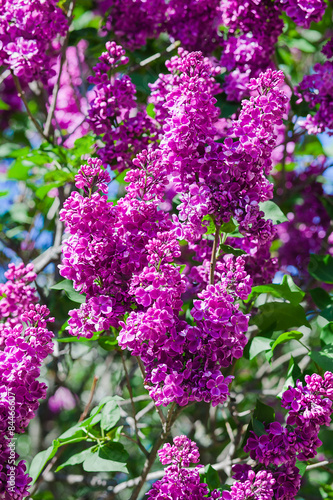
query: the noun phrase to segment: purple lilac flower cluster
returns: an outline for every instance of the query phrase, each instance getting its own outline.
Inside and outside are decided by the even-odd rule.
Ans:
[[[214,142],[214,123],[218,115],[210,90],[214,88],[211,67],[200,53],[183,53],[179,60],[173,59],[173,65],[181,68],[180,78],[165,97],[166,114],[159,147],[151,146],[137,155],[125,179],[129,183],[126,194],[115,207],[108,203],[106,195],[109,176],[102,168],[102,160],[90,159],[87,166],[82,166],[75,185],[85,191],[85,196],[75,192],[66,202],[60,216],[71,235],[64,243],[64,257],[60,272],[64,277],[73,280],[75,289],[87,294],[87,300],[79,309],[70,312],[69,329],[71,334],[91,337],[94,331],[122,327],[118,340],[121,347],[130,349],[133,355],[140,356],[146,368],[146,387],[157,404],[167,405],[173,401],[185,406],[189,401],[210,401],[215,405],[226,400],[231,378],[221,375],[221,368],[229,366],[234,358],[241,357],[246,341],[248,318],[240,310],[237,301],[245,299],[250,292],[252,281],[244,270],[244,259],[227,256],[217,262],[213,281],[205,282],[192,309],[193,324],[186,322],[182,315],[182,296],[186,290],[187,278],[179,272],[180,246],[177,240],[200,241],[207,228],[202,223],[203,216],[212,215],[217,226],[233,216],[240,222],[240,230],[265,238],[273,226],[263,218],[257,203],[271,196],[271,187],[264,176],[270,169],[269,155],[274,145],[273,123],[279,123],[285,111],[286,98],[278,87],[283,75],[270,71],[251,83],[253,92],[258,94],[245,103],[228,139],[222,144]],[[159,209],[167,184],[171,181],[180,194],[179,217],[171,216]],[[118,58],[124,55],[119,51]]]
[[[68,29],[68,24],[65,14],[57,5],[57,0],[28,0],[2,0],[0,7],[0,64],[10,69],[14,74],[25,82],[30,82],[39,78],[46,83],[48,79],[54,72],[51,67],[52,60],[51,56],[57,54],[57,38],[65,35]]]
[[[47,322],[52,322],[54,318],[49,318],[49,310],[44,306],[37,305],[35,291],[29,284],[36,277],[30,264],[25,268],[22,264],[17,267],[11,264],[6,274],[8,282],[1,286],[0,314],[3,343],[0,353],[0,498],[6,500],[12,499],[19,500],[25,498],[28,494],[27,488],[31,480],[26,472],[25,462],[21,461],[15,466],[18,456],[11,443],[15,433],[23,433],[29,422],[34,416],[39,405],[38,400],[46,397],[46,384],[38,382],[42,362],[52,351],[52,341],[53,333],[47,329]],[[15,481],[9,482],[11,476],[14,468]]]
[[[214,141],[215,133],[215,124],[218,114],[210,83],[212,72],[200,53],[190,53],[178,62],[182,69],[181,79],[172,87],[167,95],[163,95],[168,88],[162,85],[162,99],[166,99],[163,107],[168,110],[163,129],[164,134],[160,146],[164,155],[173,166],[172,177],[175,189],[179,193],[179,219],[186,222],[183,226],[187,241],[195,241],[206,231],[202,226],[203,217],[213,215],[217,226],[227,222],[233,217],[241,224],[241,231],[264,234],[272,233],[271,224],[263,220],[257,204],[272,197],[272,186],[265,177],[271,170],[271,153],[275,145],[274,126],[280,124],[286,111],[287,97],[279,88],[283,81],[283,73],[269,70],[256,80],[252,79],[249,88],[254,94],[249,101],[243,101],[238,120],[234,121],[223,144]],[[158,98],[156,91],[154,96],[155,102]]]
[[[274,496],[274,486],[276,482],[271,472],[263,470],[257,472],[257,474],[251,469],[244,468],[242,472],[242,480],[234,482],[230,491],[224,491],[221,496],[222,500],[272,500]]]
[[[21,316],[30,304],[34,304],[38,302],[38,299],[36,291],[30,284],[36,279],[36,275],[33,270],[33,265],[29,264],[26,266],[22,263],[16,266],[12,263],[8,265],[8,270],[5,272],[6,282],[0,284],[0,316],[1,320],[0,325],[0,348],[1,350],[4,346],[6,336],[5,333],[8,328],[12,328],[21,323]]]
[[[282,406],[288,410],[288,414],[285,427],[276,421],[266,425],[266,432],[259,437],[252,431],[243,450],[250,453],[251,458],[264,466],[272,474],[275,481],[273,487],[275,500],[293,500],[299,489],[301,477],[295,464],[296,460],[306,461],[316,456],[317,449],[322,443],[318,438],[318,434],[322,425],[329,426],[332,412],[333,392],[333,376],[332,372],[326,372],[323,378],[316,374],[305,376],[305,386],[298,380],[295,388],[290,386],[282,395]],[[247,465],[236,467],[234,477],[244,483],[244,478],[250,469]]]
[[[328,199],[332,197],[324,193],[322,184],[316,180],[324,171],[326,163],[326,158],[321,159],[319,158],[317,162],[312,164],[300,173],[294,172],[287,173],[285,185],[286,189],[290,190],[297,186],[302,198],[302,202],[295,204],[294,212],[288,214],[289,221],[277,226],[277,234],[283,245],[279,248],[279,259],[280,267],[286,272],[297,273],[300,278],[308,276],[307,269],[310,257],[310,253],[317,253],[324,249],[327,252],[332,253],[333,240],[330,228],[330,218],[321,201],[324,198]],[[292,265],[294,269],[288,267]]]
[[[258,77],[261,72],[273,66],[272,57],[274,53],[276,43],[283,30],[283,22],[280,17],[283,10],[299,25],[308,28],[312,21],[319,22],[325,12],[326,4],[323,0],[280,0],[276,2],[269,0],[228,0],[221,2],[222,19],[220,23],[229,28],[227,39],[222,44],[222,53],[220,64],[226,68],[229,73],[225,77],[224,89],[228,100],[239,101],[248,95],[247,85],[251,77]],[[309,87],[305,81],[305,89]]]
[[[271,60],[278,37],[282,32],[283,26],[278,5],[270,0],[264,0],[254,1],[229,0],[221,3],[222,13],[222,24],[229,28],[227,40],[223,43],[223,51],[220,63],[230,72],[226,77],[224,87],[228,100],[239,101],[249,94],[248,85],[250,78],[258,77],[261,72],[272,66]]]
[[[311,22],[319,22],[325,11],[325,0],[249,0],[245,1],[239,0],[135,0],[98,0],[98,9],[105,17],[105,29],[113,32],[116,39],[131,50],[146,44],[148,39],[158,37],[162,32],[166,32],[172,41],[179,40],[184,48],[191,51],[199,50],[207,55],[220,46],[224,49],[223,60],[231,72],[227,77],[226,90],[230,100],[240,100],[245,96],[246,85],[251,77],[257,77],[260,71],[266,70],[271,65],[270,61],[277,38],[282,33],[283,23],[280,17],[283,10],[291,17],[296,24],[308,28]],[[221,25],[229,28],[229,35],[226,42],[220,30]]]
[[[199,50],[205,54],[209,54],[221,44],[221,37],[218,32],[221,21],[221,10],[220,8],[221,0],[171,0],[170,2],[166,2],[165,23],[164,29],[166,30],[172,40],[179,40],[185,49],[191,51]]]
[[[164,477],[154,483],[152,488],[147,495],[148,499],[162,500],[171,498],[174,500],[201,500],[204,498],[208,500],[215,500],[221,498],[221,494],[216,490],[210,492],[206,483],[201,483],[199,472],[202,466],[198,465],[189,469],[190,464],[195,464],[199,462],[199,452],[196,444],[184,435],[173,438],[173,445],[165,444],[162,449],[158,452],[160,460],[163,465],[171,464],[166,468]]]
[[[113,31],[115,38],[120,41],[126,48],[133,50],[141,46],[146,44],[147,39],[158,37],[163,28],[165,12],[165,0],[98,0],[98,9],[104,15],[106,20],[105,27],[108,31]]]
[[[96,76],[90,76],[87,80],[95,85],[94,90],[95,95],[90,104],[88,121],[94,133],[101,136],[105,146],[99,149],[99,154],[103,162],[120,171],[129,167],[132,159],[136,153],[146,147],[153,139],[154,126],[145,109],[138,108],[135,95],[136,90],[129,76],[124,74],[114,74],[114,70],[121,65],[127,64],[128,60],[122,47],[113,42],[106,42],[106,50],[99,58],[99,63],[93,68]]]
[[[317,134],[325,131],[329,135],[333,135],[333,46],[333,38],[325,44],[322,51],[328,60],[322,64],[318,63],[314,65],[314,72],[310,75],[305,75],[302,81],[299,85],[296,90],[299,97],[299,102],[303,100],[309,103],[310,108],[315,110],[314,114],[308,114],[305,120],[300,123],[307,131],[310,134]]]
[[[312,21],[313,22],[319,22],[322,18],[325,12],[327,6],[324,0],[279,0],[282,8],[287,14],[296,24],[305,28],[309,28]]]

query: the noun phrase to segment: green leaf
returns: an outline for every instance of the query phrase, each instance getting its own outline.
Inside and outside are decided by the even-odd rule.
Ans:
[[[331,198],[319,197],[319,198],[325,209],[331,219],[333,219],[333,202]]]
[[[268,424],[275,421],[275,413],[273,408],[263,403],[259,400],[257,400],[256,407],[254,411],[253,418],[253,422],[255,418],[256,419],[260,422],[261,422],[267,425]]]
[[[98,339],[98,343],[103,349],[107,351],[111,351],[118,347],[118,343],[117,338],[113,337],[109,337],[103,336]]]
[[[313,53],[316,51],[316,47],[309,42],[303,38],[299,38],[301,39],[292,39],[288,41],[289,48],[290,47],[294,47],[306,53]]]
[[[257,336],[252,340],[251,345],[249,351],[249,359],[251,360],[257,356],[261,352],[270,350],[273,342],[273,340],[268,338]]]
[[[202,482],[205,482],[208,486],[209,489],[212,490],[219,488],[221,486],[221,482],[217,471],[209,464],[204,467],[203,471],[204,472],[200,474],[201,479],[202,477]]]
[[[324,289],[320,288],[315,288],[310,290],[310,294],[312,298],[315,303],[319,308],[319,309],[323,309],[332,303],[332,298]]]
[[[259,206],[260,210],[264,212],[266,221],[267,220],[271,220],[274,224],[279,224],[288,221],[287,217],[286,217],[282,211],[274,202],[270,201],[265,201],[267,202],[263,202],[259,203]]]
[[[9,191],[0,191],[0,197],[4,197],[8,195],[9,193]]]
[[[288,275],[284,275],[283,279],[281,284],[272,284],[262,285],[256,286],[252,288],[252,292],[261,293],[271,293],[275,296],[283,298],[289,301],[292,305],[297,306],[301,302],[305,295],[305,294],[293,281],[292,277]]]
[[[75,424],[75,425],[63,433],[59,436],[58,440],[61,445],[64,444],[78,440],[79,440],[80,437],[86,437],[86,435],[82,429],[80,428],[80,424]]]
[[[323,344],[333,344],[333,322],[331,322],[326,325],[323,328],[320,334],[320,338]]]
[[[21,160],[16,160],[11,166],[7,172],[7,175],[8,179],[23,180],[27,180],[29,177],[29,171],[31,170],[31,166],[27,166],[23,165]]]
[[[320,316],[321,316],[328,320],[329,321],[333,321],[333,307],[332,305],[328,307],[327,307],[320,312]]]
[[[289,341],[290,340],[297,340],[303,337],[303,333],[302,333],[298,331],[291,331],[283,333],[282,333],[275,341],[272,346],[272,351],[274,350],[276,346]]]
[[[98,340],[101,333],[102,332],[95,332],[91,338],[80,337],[80,338],[74,336],[70,337],[62,337],[57,339],[58,342],[71,343],[75,342],[82,343],[90,343],[91,341]]]
[[[90,449],[87,449],[73,455],[65,462],[58,466],[55,472],[59,471],[65,467],[71,465],[71,466],[79,464],[84,462],[86,458],[91,454]]]
[[[51,289],[58,290],[64,290],[71,301],[78,303],[84,303],[86,299],[86,298],[85,294],[82,294],[74,290],[72,281],[65,279],[51,287]]]
[[[102,411],[101,418],[101,428],[105,430],[107,432],[113,427],[114,427],[119,420],[120,418],[120,409],[118,404],[114,401],[109,401],[104,407]]]
[[[59,440],[54,440],[51,446],[45,450],[37,454],[33,459],[30,465],[29,474],[33,481],[32,480],[31,486],[35,483],[45,466],[47,462],[53,458],[57,451],[59,446]]]
[[[204,217],[202,222],[206,221],[210,221],[208,225],[204,224],[201,225],[207,228],[207,229],[205,234],[209,235],[210,234],[215,234],[216,229],[215,222],[212,216],[208,215]]]
[[[72,291],[73,291],[73,285],[71,280],[65,279],[52,286],[51,289],[57,290]]]
[[[54,182],[46,184],[45,184],[37,189],[35,192],[36,196],[41,200],[43,200],[50,191],[54,188],[55,188],[59,187],[63,185],[63,182],[61,181],[56,181],[58,182]]]
[[[308,268],[308,271],[312,277],[319,281],[323,281],[323,282],[333,284],[333,257],[330,255],[322,255],[310,254],[310,260]]]
[[[149,103],[147,106],[146,111],[148,116],[152,117],[150,118],[155,118],[156,114],[155,109],[155,107],[153,103]]]
[[[0,110],[9,110],[10,108],[10,106],[1,99],[0,100]]]
[[[253,418],[252,421],[252,428],[254,432],[257,436],[260,436],[266,434],[265,426],[262,422],[255,418]]]
[[[90,451],[90,452],[83,463],[83,469],[88,472],[122,472],[126,473],[128,472],[126,464],[128,458],[128,454],[121,443],[116,442],[112,442],[100,448],[95,452]]]
[[[306,135],[302,141],[300,143],[296,144],[295,154],[298,156],[308,156],[310,155],[316,157],[325,153],[322,145],[318,138],[319,137],[317,137],[313,135]]]
[[[328,371],[333,371],[333,345],[326,345],[319,351],[312,351],[309,355],[313,361],[319,365],[323,370]]]
[[[295,466],[299,469],[299,472],[301,476],[303,476],[306,470],[307,464],[307,462],[303,462],[296,460]]]
[[[240,256],[246,254],[246,252],[240,249],[234,248],[232,246],[224,244],[220,244],[220,253],[221,251],[226,254],[231,254],[236,256]]]
[[[289,387],[290,386],[294,387],[296,385],[296,381],[301,377],[302,373],[298,365],[295,361],[295,360],[292,355],[288,366],[287,377],[283,387],[278,397],[281,397],[283,392],[285,392]]]
[[[256,316],[254,322],[262,331],[282,331],[294,327],[304,326],[311,327],[306,317],[304,309],[299,305],[295,306],[289,303],[271,302],[258,306],[261,313]]]
[[[237,226],[233,220],[232,218],[226,223],[222,224],[220,229],[222,233],[230,233],[234,232]]]

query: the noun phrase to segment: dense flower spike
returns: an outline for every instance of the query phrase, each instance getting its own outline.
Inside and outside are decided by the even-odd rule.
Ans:
[[[68,29],[68,23],[65,14],[57,5],[57,0],[32,0],[28,2],[24,0],[2,0],[0,8],[0,64],[11,69],[15,75],[24,81],[29,82],[39,79],[46,83],[48,78],[55,73],[51,68],[52,60],[50,56],[56,53],[57,48],[54,43],[60,36],[64,36]]]
[[[302,81],[297,88],[297,93],[300,98],[299,101],[304,100],[309,103],[310,108],[315,110],[315,114],[310,114],[300,124],[306,129],[309,134],[317,134],[326,131],[329,135],[333,135],[333,57],[333,39],[327,42],[322,51],[328,59],[324,64],[318,63],[313,66],[314,72],[310,75],[305,75]]]
[[[316,450],[322,443],[318,438],[320,427],[324,425],[329,426],[332,412],[333,392],[333,376],[332,372],[326,372],[323,378],[316,374],[305,376],[305,386],[298,380],[295,388],[290,386],[282,395],[282,406],[288,410],[288,414],[285,427],[276,421],[266,425],[266,432],[259,437],[252,431],[243,450],[250,453],[251,458],[264,466],[273,473],[275,481],[273,487],[275,498],[279,500],[293,500],[300,486],[301,477],[298,470],[295,466],[296,460],[305,461],[316,456]],[[238,466],[235,470],[235,478],[244,483],[248,466]]]
[[[95,75],[88,78],[89,82],[95,84],[94,91],[95,95],[90,104],[88,122],[95,133],[102,136],[105,146],[99,149],[99,154],[104,163],[119,171],[128,168],[133,157],[153,140],[154,125],[144,109],[140,109],[137,104],[135,95],[136,89],[129,76],[122,74],[109,76],[118,66],[127,64],[128,60],[122,47],[113,42],[107,42],[105,51],[99,58],[99,63],[94,67]]]
[[[87,67],[84,59],[84,55],[87,44],[86,40],[81,40],[76,47],[72,46],[67,48],[66,53],[66,60],[61,69],[60,84],[54,116],[53,125],[67,132],[69,137],[64,143],[66,147],[73,147],[75,140],[88,133],[89,127],[85,119],[87,113],[88,105],[87,97],[93,92],[87,91],[88,96],[82,95],[83,79],[87,71]],[[57,77],[53,77],[49,82],[51,95],[51,90],[56,81]],[[58,59],[55,69],[57,76],[60,68],[60,62]],[[49,101],[50,106],[53,101],[52,94]]]
[[[272,473],[265,471],[260,471],[256,473],[250,469],[245,475],[245,477],[242,482],[235,482],[231,487],[231,492],[225,491],[222,494],[222,500],[272,500],[274,496],[273,487],[275,483]]]
[[[313,163],[300,172],[291,172],[286,174],[285,189],[290,191],[296,183],[302,196],[301,202],[295,204],[294,212],[288,214],[289,222],[285,222],[277,226],[277,232],[278,236],[283,243],[279,249],[279,259],[280,267],[284,272],[288,272],[294,275],[298,278],[303,278],[308,276],[308,266],[311,253],[318,253],[323,250],[329,253],[333,252],[332,246],[333,242],[329,216],[321,200],[326,200],[329,204],[332,197],[324,193],[323,186],[317,179],[324,171],[326,167],[326,158],[320,158],[314,163]]]
[[[6,500],[10,498],[21,500],[28,495],[27,487],[31,481],[25,470],[24,460],[15,467],[15,484],[11,484],[9,471],[12,460],[16,461],[18,456],[10,443],[15,433],[23,433],[29,422],[34,416],[39,405],[38,400],[46,396],[46,385],[37,381],[40,373],[39,369],[43,361],[53,350],[52,341],[53,333],[47,329],[47,322],[52,322],[54,318],[48,318],[50,312],[46,307],[35,304],[36,300],[35,290],[29,285],[36,277],[31,264],[26,267],[22,264],[16,267],[12,264],[6,274],[8,282],[0,287],[3,297],[0,302],[3,338],[3,349],[0,353],[0,492],[0,498]]]
[[[271,0],[261,0],[257,1],[249,0],[244,1],[236,0],[229,0],[221,2],[222,18],[222,24],[229,28],[228,36],[223,45],[223,50],[220,63],[230,72],[226,77],[224,88],[229,100],[239,101],[249,94],[248,84],[251,78],[259,76],[261,72],[272,66],[271,60],[278,37],[282,33],[283,23],[279,18],[280,12],[277,4]]]
[[[166,11],[165,28],[172,40],[179,40],[185,49],[191,51],[199,50],[205,54],[211,53],[214,49],[220,45],[221,38],[218,32],[221,23],[220,0],[173,0],[166,2]]]
[[[71,334],[91,337],[94,332],[120,326],[119,345],[142,359],[146,372],[145,386],[157,404],[167,405],[173,401],[185,406],[189,401],[209,401],[216,405],[226,400],[231,377],[224,378],[220,371],[241,356],[247,340],[244,334],[248,326],[248,317],[240,311],[238,301],[248,298],[253,282],[244,269],[244,259],[230,256],[218,257],[213,284],[208,272],[211,248],[203,265],[203,278],[200,292],[192,310],[193,324],[188,324],[181,315],[182,297],[187,287],[187,279],[179,271],[180,247],[177,240],[200,241],[207,230],[202,217],[212,215],[217,227],[235,217],[242,233],[255,235],[262,241],[271,240],[272,224],[262,219],[263,213],[259,211],[258,203],[271,197],[271,187],[265,177],[271,168],[270,154],[275,144],[274,125],[279,124],[285,111],[287,98],[279,89],[282,73],[269,71],[250,83],[254,94],[250,101],[244,103],[238,119],[232,125],[229,138],[222,144],[215,142],[215,124],[219,113],[212,95],[218,88],[213,79],[218,70],[200,53],[188,53],[181,50],[180,56],[172,59],[168,66],[180,75],[170,80],[170,86],[162,96],[164,114],[160,146],[143,151],[133,161],[133,168],[127,174],[127,195],[114,206],[108,204],[105,196],[107,179],[100,160],[89,160],[89,166],[83,166],[76,178],[76,186],[85,190],[85,197],[76,192],[65,202],[61,217],[71,235],[64,243],[64,257],[60,271],[63,276],[74,281],[74,288],[87,294],[86,304],[70,312],[69,329]],[[179,219],[158,209],[169,181],[180,194]],[[121,48],[110,44],[96,69],[96,79],[104,78],[104,64],[121,64],[124,53]],[[129,313],[126,322],[122,320],[125,313]],[[119,112],[115,101],[114,114]]]
[[[0,349],[3,349],[6,336],[6,329],[15,327],[21,323],[21,316],[30,304],[38,303],[37,290],[30,285],[36,279],[36,275],[33,270],[33,265],[29,264],[26,266],[22,263],[17,266],[14,264],[9,264],[9,269],[5,272],[6,282],[0,284]]]
[[[127,48],[132,50],[146,44],[147,38],[154,38],[158,36],[162,30],[165,14],[165,0],[98,0],[97,4],[99,9],[106,17],[106,29],[113,32],[117,39],[120,39],[122,44]]]
[[[210,500],[221,498],[221,494],[215,490],[210,492],[206,483],[200,483],[199,471],[202,466],[198,466],[188,469],[192,463],[198,463],[199,459],[199,452],[196,444],[185,436],[178,436],[173,439],[173,445],[165,444],[162,449],[158,452],[160,460],[163,465],[172,464],[166,468],[164,478],[154,483],[153,488],[147,493],[147,498],[159,500],[167,499],[180,500],[200,500],[203,498]]]
[[[279,0],[283,9],[292,20],[298,25],[308,28],[310,27],[311,22],[318,22],[322,19],[327,5],[324,0]]]

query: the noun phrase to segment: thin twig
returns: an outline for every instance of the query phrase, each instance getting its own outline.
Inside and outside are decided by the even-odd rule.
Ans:
[[[219,244],[220,234],[220,226],[216,224],[216,230],[213,244],[211,260],[210,265],[210,273],[209,284],[214,285],[215,268],[216,264],[217,250]]]
[[[4,71],[3,72],[0,76],[0,86],[6,78],[11,74],[11,71],[8,69]]]
[[[15,72],[11,71],[14,83],[18,93],[18,95],[21,99],[24,104],[25,107],[29,117],[35,126],[37,130],[43,138],[52,144],[53,144],[51,140],[45,135],[42,128],[30,111],[27,100],[26,101],[25,93],[22,88],[20,82],[18,78],[14,73]]]
[[[144,366],[142,361],[140,357],[137,356],[136,358],[141,372],[143,377],[143,380],[145,380],[146,376],[146,374]],[[165,425],[166,421],[165,417],[161,409],[158,405],[155,404],[155,406],[156,410],[159,415],[162,425]]]
[[[44,479],[46,475],[50,472],[53,467],[57,462],[63,453],[69,445],[65,443],[65,445],[59,448],[54,456],[48,464],[43,473],[39,477],[33,486],[31,492],[30,490],[30,495],[29,500],[37,490],[40,484]],[[89,411],[90,406],[93,399],[98,379],[98,377],[94,376],[89,398],[87,403],[84,409],[79,418],[78,422],[82,422],[86,417]]]
[[[306,470],[310,470],[322,467],[326,467],[325,466],[333,463],[333,459],[329,459],[331,460],[326,460],[313,464],[308,465],[306,468]],[[332,472],[331,470],[330,472]]]
[[[160,447],[164,444],[168,437],[171,430],[171,427],[174,420],[173,418],[176,405],[174,402],[169,410],[167,418],[164,429],[159,439],[155,443],[145,463],[142,473],[134,490],[129,500],[137,500],[141,490],[146,481],[147,476],[155,461],[157,453]]]
[[[60,88],[60,82],[63,65],[65,61],[66,57],[66,50],[68,45],[69,35],[69,28],[62,47],[60,59],[59,72],[56,83],[53,89],[52,97],[52,101],[46,120],[43,133],[44,137],[49,137],[52,121],[56,106],[58,93]],[[70,3],[67,14],[68,24],[69,25],[71,24],[75,2],[75,0],[72,0]]]
[[[128,390],[131,402],[133,417],[135,431],[136,439],[136,443],[139,447],[147,458],[149,454],[141,442],[139,435],[139,431],[137,423],[136,415],[136,411],[135,404],[133,398],[133,393],[130,381],[130,379],[126,365],[123,352],[121,351],[120,350],[121,358],[125,373],[126,383]]]
[[[78,421],[78,422],[82,422],[86,417],[89,411],[89,409],[93,399],[96,387],[96,385],[98,381],[98,378],[95,374],[93,381],[90,392],[89,398],[87,403]]]
[[[181,41],[175,41],[167,47],[164,51],[160,52],[157,53],[143,60],[138,64],[134,66],[130,69],[129,73],[131,73],[143,67],[144,67],[154,61],[171,52],[180,46]]]

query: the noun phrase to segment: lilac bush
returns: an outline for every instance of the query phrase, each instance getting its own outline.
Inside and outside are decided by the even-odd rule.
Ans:
[[[0,7],[0,198],[0,265],[3,278],[0,290],[0,500],[69,498],[73,499],[246,500],[321,500],[333,496],[331,419],[333,396],[333,305],[331,112],[332,100],[332,4],[323,0],[184,0],[32,0],[4,0]]]

